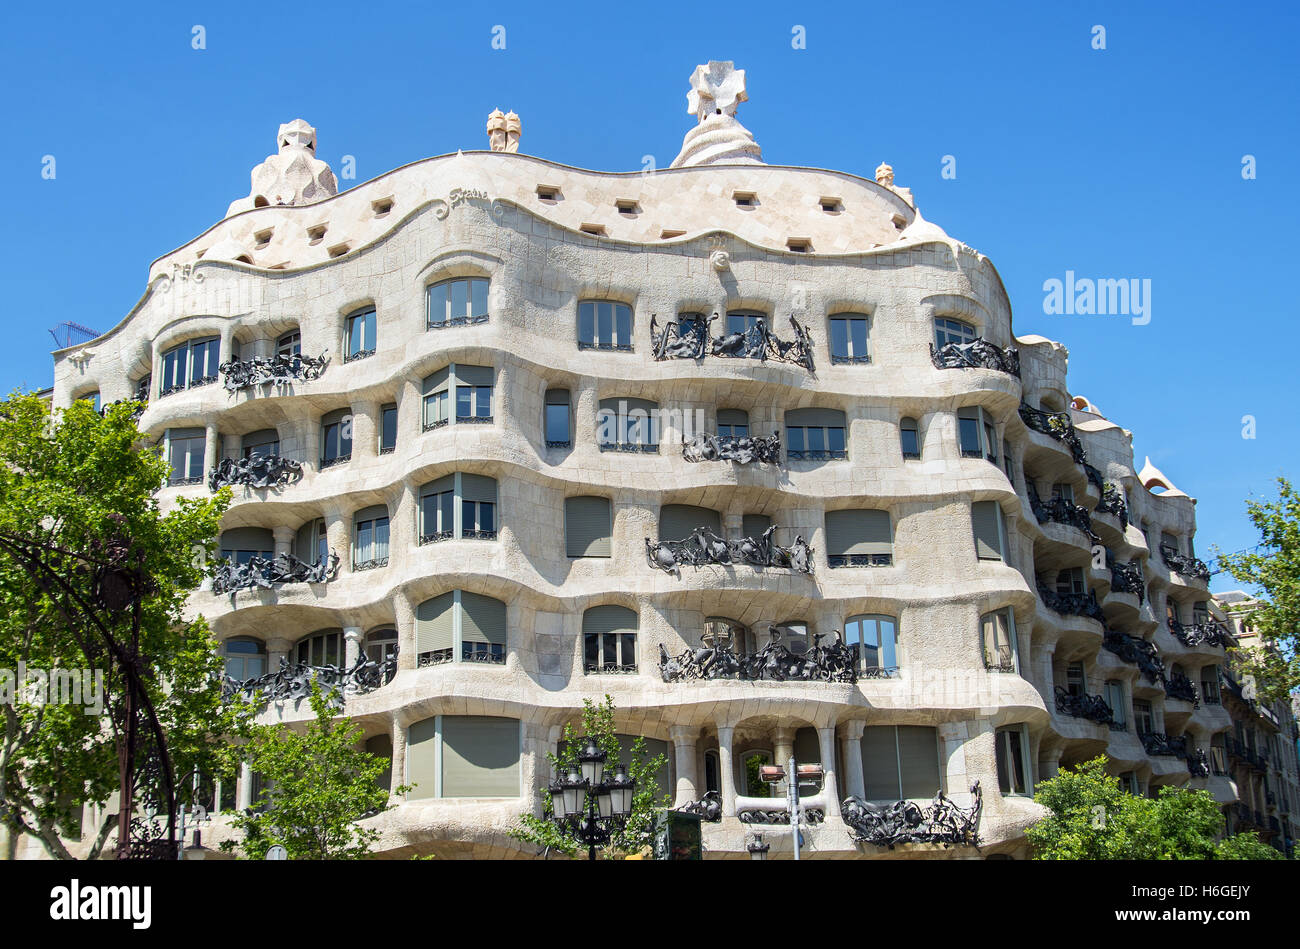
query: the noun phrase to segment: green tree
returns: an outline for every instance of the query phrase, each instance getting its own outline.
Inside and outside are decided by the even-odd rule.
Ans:
[[[13,847],[23,834],[38,839],[53,858],[71,859],[64,838],[80,836],[77,820],[82,804],[104,805],[118,787],[126,713],[126,678],[119,658],[106,646],[105,631],[117,642],[129,641],[133,611],[82,607],[104,593],[102,579],[79,557],[98,557],[122,543],[147,580],[140,606],[138,674],[165,734],[175,777],[232,775],[234,764],[225,736],[238,727],[243,709],[223,704],[220,685],[221,662],[205,621],[182,616],[187,595],[199,584],[230,495],[227,489],[211,499],[176,499],[164,515],[156,496],[171,468],[143,439],[134,422],[139,402],[110,406],[102,416],[85,400],[55,412],[37,395],[16,393],[0,405],[0,559],[0,668],[14,673],[0,678],[0,818]],[[23,689],[16,673],[21,664],[29,670],[83,671],[104,702],[96,714],[86,714],[88,704],[51,704]],[[117,822],[111,812],[99,828],[89,828],[91,858],[99,854]],[[20,552],[37,548],[65,586],[53,583]]]
[[[1271,847],[1259,843],[1254,834],[1236,835],[1215,843],[1224,826],[1218,803],[1205,790],[1162,787],[1157,798],[1138,797],[1124,792],[1116,778],[1106,773],[1107,759],[1102,755],[1039,783],[1034,800],[1049,809],[1050,814],[1026,830],[1036,860],[1101,860],[1154,859],[1163,860],[1256,859],[1264,856],[1259,847],[1281,856]]]
[[[1218,846],[1215,853],[1215,859],[1226,860],[1280,860],[1285,858],[1277,849],[1259,840],[1255,831],[1248,831],[1224,839]]]
[[[252,770],[261,776],[264,786],[252,809],[233,818],[232,825],[246,834],[242,842],[225,841],[221,847],[229,852],[237,847],[249,859],[263,859],[271,846],[283,845],[290,859],[340,860],[365,858],[380,832],[357,822],[389,809],[389,793],[379,781],[387,765],[383,758],[358,749],[363,729],[344,719],[335,719],[329,702],[314,682],[308,699],[315,717],[302,732],[280,725],[250,725],[246,731],[248,740],[242,749]],[[394,792],[404,794],[411,786],[398,786]]]
[[[1289,700],[1289,695],[1300,686],[1300,496],[1286,478],[1279,477],[1279,499],[1270,502],[1246,500],[1248,515],[1260,534],[1260,544],[1257,550],[1226,554],[1214,548],[1220,564],[1237,581],[1260,590],[1260,607],[1250,613],[1250,622],[1260,637],[1260,646],[1233,650],[1244,672],[1253,676],[1258,694],[1269,700]]]
[[[655,811],[671,804],[670,795],[659,791],[656,775],[668,765],[664,754],[650,756],[643,737],[636,737],[627,755],[623,754],[614,723],[615,712],[613,698],[607,694],[599,705],[586,698],[580,723],[568,722],[563,729],[557,753],[548,752],[547,756],[554,774],[565,774],[577,765],[577,755],[585,747],[587,738],[594,738],[597,745],[607,756],[606,772],[609,776],[618,761],[626,761],[628,775],[635,781],[632,812],[623,829],[613,834],[611,841],[603,850],[603,856],[610,858],[637,853],[652,845]],[[575,856],[586,848],[581,841],[552,822],[553,810],[549,794],[543,793],[543,816],[525,813],[509,834],[515,839],[570,856]]]

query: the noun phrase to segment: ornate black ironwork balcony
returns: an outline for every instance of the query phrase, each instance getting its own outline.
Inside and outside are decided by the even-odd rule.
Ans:
[[[779,629],[770,630],[770,641],[755,653],[738,653],[728,641],[688,649],[673,657],[660,643],[660,674],[664,682],[723,679],[758,681],[801,681],[856,682],[859,674],[859,653],[857,644],[847,646],[838,630],[830,646],[821,646],[824,634],[813,633],[813,646],[800,653],[795,653],[782,641]],[[871,678],[887,677],[877,674]]]
[[[781,361],[801,366],[810,372],[814,371],[813,348],[809,330],[791,317],[790,321],[795,338],[789,342],[779,339],[768,328],[765,320],[759,319],[746,330],[728,333],[717,337],[711,337],[710,324],[719,317],[715,314],[711,316],[682,316],[667,323],[661,333],[658,328],[657,317],[652,315],[650,328],[652,351],[656,360],[673,359],[701,359],[707,356]]]
[[[133,399],[126,400],[121,399],[101,405],[97,413],[102,417],[105,417],[113,406],[131,403],[136,403],[131,413],[131,418],[138,420],[144,413],[146,405],[139,403],[147,402],[147,392],[145,398],[141,398],[138,392]]]
[[[1205,645],[1216,647],[1226,647],[1232,644],[1230,635],[1226,629],[1216,622],[1212,621],[1195,624],[1183,624],[1171,618],[1167,624],[1171,634],[1184,645],[1190,647]]]
[[[1098,539],[1092,530],[1089,509],[1060,497],[1053,497],[1045,501],[1040,498],[1034,483],[1028,482],[1027,487],[1031,508],[1039,524],[1050,521],[1075,527],[1084,533],[1093,544],[1098,543]]]
[[[168,486],[172,487],[202,484],[204,481],[204,477],[177,477],[173,476],[168,478]]]
[[[450,424],[450,419],[446,418],[432,421],[426,421],[422,423],[422,432],[430,432],[444,427]]]
[[[352,455],[349,451],[347,454],[341,454],[331,458],[321,458],[318,465],[318,470],[324,470],[331,467],[350,462]]]
[[[767,436],[756,437],[727,435],[723,436],[707,433],[699,433],[683,443],[683,456],[687,462],[696,462],[720,460],[731,461],[737,464],[748,464],[754,462],[779,464],[781,452],[779,431]]]
[[[1100,725],[1109,725],[1114,721],[1112,709],[1102,696],[1083,693],[1073,694],[1063,687],[1055,686],[1055,704],[1057,712],[1074,717],[1083,718]]]
[[[832,353],[830,360],[832,365],[863,365],[871,363],[871,359],[870,354],[855,355],[851,356],[847,355],[841,355]]]
[[[1186,736],[1170,737],[1162,733],[1138,733],[1147,754],[1153,756],[1163,756],[1188,758],[1188,744]]]
[[[373,558],[353,563],[352,572],[358,572],[373,569],[387,567],[389,563],[389,557],[383,557]]]
[[[579,341],[577,345],[580,351],[586,350],[605,351],[630,352],[634,352],[632,344]]]
[[[184,382],[180,382],[171,386],[160,389],[159,394],[159,398],[163,398],[184,390],[188,387]]]
[[[236,459],[224,458],[209,472],[208,483],[210,490],[214,492],[224,485],[244,485],[258,489],[284,487],[301,479],[303,475],[302,463],[277,455],[265,455],[255,451],[249,457]]]
[[[718,823],[722,821],[722,802],[718,791],[707,791],[702,798],[673,809],[679,812],[699,816],[703,822]]]
[[[142,378],[137,385],[133,398],[137,401],[148,403],[152,386],[152,376],[150,375]]]
[[[454,531],[450,530],[445,530],[421,534],[418,542],[421,546],[451,539],[454,537]]]
[[[775,544],[772,538],[777,527],[773,524],[760,538],[744,537],[738,540],[726,540],[707,527],[699,527],[685,540],[652,542],[649,538],[645,538],[647,557],[652,566],[679,577],[681,566],[698,567],[713,564],[743,564],[758,567],[775,567],[811,574],[813,549],[799,535],[791,546],[785,547]]]
[[[584,662],[584,674],[637,674],[638,670],[637,664],[633,663],[622,664],[613,662],[596,663]]]
[[[489,314],[481,314],[477,315],[468,315],[446,318],[440,321],[427,321],[427,329],[439,329],[482,324],[489,321]]]
[[[546,447],[548,448],[563,449],[572,447],[572,440],[546,440]]]
[[[1082,465],[1086,463],[1086,454],[1068,412],[1051,413],[1036,409],[1022,403],[1019,408],[1020,417],[1028,427],[1063,443],[1069,449],[1074,461]]]
[[[1114,514],[1120,521],[1122,530],[1126,530],[1128,525],[1128,513],[1127,504],[1124,493],[1119,487],[1110,482],[1105,482],[1103,487],[1101,500],[1096,507],[1096,511]]]
[[[872,567],[893,566],[892,554],[884,553],[866,554],[828,555],[828,566],[832,568],[851,567]]]
[[[462,539],[496,540],[498,536],[497,530],[463,529],[461,535]]]
[[[1038,585],[1038,592],[1044,604],[1051,609],[1063,615],[1075,615],[1086,616],[1104,624],[1105,616],[1097,601],[1095,592],[1062,594],[1042,585]]]
[[[235,593],[239,590],[255,588],[269,589],[285,583],[319,583],[333,581],[338,574],[339,557],[331,552],[328,559],[309,564],[287,553],[268,559],[254,555],[246,564],[227,560],[219,561],[213,571],[212,591],[217,594]]]
[[[787,449],[786,455],[788,460],[811,460],[815,461],[838,460],[844,460],[848,458],[847,450],[819,450],[805,449],[801,450]]]
[[[866,666],[858,670],[858,679],[887,679],[897,677],[900,668],[896,666]]]
[[[1193,703],[1199,709],[1200,705],[1197,688],[1188,677],[1180,673],[1172,673],[1166,680],[1164,688],[1167,697]]]
[[[1105,489],[1105,481],[1100,471],[1095,467],[1085,461],[1080,465],[1084,470],[1087,480],[1097,487],[1099,493],[1103,493]]]
[[[959,808],[939,790],[928,808],[909,801],[900,801],[883,806],[873,804],[855,796],[848,797],[841,803],[841,814],[855,841],[892,848],[898,845],[914,843],[941,844],[946,848],[952,846],[979,846],[978,828],[982,809],[982,792],[978,781],[970,788],[974,799],[968,808]]]
[[[1106,631],[1104,635],[1103,646],[1118,656],[1122,661],[1137,665],[1139,669],[1150,682],[1162,685],[1165,680],[1165,669],[1163,661],[1154,645],[1148,641],[1115,631]]]
[[[465,662],[474,662],[486,664],[506,664],[506,655],[504,646],[497,644],[463,642],[461,660]]]
[[[1181,575],[1208,583],[1210,574],[1207,564],[1197,558],[1184,555],[1180,553],[1175,549],[1166,545],[1161,545],[1161,552],[1165,563],[1172,569]]]
[[[453,662],[454,657],[454,651],[450,648],[422,652],[418,657],[417,667],[422,668]]]
[[[1140,565],[1137,561],[1126,563],[1119,563],[1108,549],[1106,555],[1111,574],[1111,591],[1118,593],[1131,593],[1137,595],[1140,603],[1145,600],[1145,582]]]
[[[225,376],[224,385],[228,391],[234,392],[244,388],[270,384],[281,386],[291,384],[295,381],[310,381],[320,378],[328,363],[328,356],[324,353],[319,357],[306,357],[296,354],[277,354],[271,357],[254,357],[242,360],[229,360],[219,365],[219,372]]]
[[[784,809],[772,809],[768,810],[746,810],[737,815],[741,823],[754,824],[788,825],[790,821],[788,810]],[[804,808],[803,813],[803,821],[807,824],[814,825],[822,823],[825,818],[824,810],[820,808]]]
[[[1016,664],[1014,656],[1009,654],[994,655],[986,651],[984,655],[984,667],[986,671],[1013,675],[1016,671]]]
[[[244,700],[261,704],[272,702],[301,700],[309,696],[313,682],[319,685],[328,698],[336,700],[347,694],[364,694],[382,687],[393,679],[397,671],[397,653],[395,649],[388,657],[381,661],[370,659],[363,651],[351,667],[345,668],[333,665],[317,666],[293,663],[282,657],[277,671],[242,681],[223,676],[223,695],[227,701],[239,694]]]
[[[1013,347],[1003,348],[981,338],[977,338],[967,343],[950,342],[937,349],[931,342],[930,353],[932,362],[935,367],[941,369],[966,368],[983,368],[1000,371],[1020,378],[1020,360],[1018,350]]]
[[[483,416],[479,415],[458,415],[456,417],[457,424],[481,424],[485,425],[492,424],[494,419],[492,415]]]
[[[360,350],[354,353],[347,353],[344,357],[344,362],[347,363],[355,362],[373,356],[377,350],[370,349],[368,350]]]
[[[1209,777],[1211,772],[1209,761],[1205,751],[1201,749],[1194,749],[1189,752],[1186,758],[1189,772],[1193,778],[1203,777]]]

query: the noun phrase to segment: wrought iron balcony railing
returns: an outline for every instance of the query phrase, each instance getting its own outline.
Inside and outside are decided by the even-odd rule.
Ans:
[[[504,664],[506,660],[506,653],[505,646],[501,644],[472,642],[463,642],[461,658],[462,662],[474,662],[486,664]]]
[[[1061,686],[1055,686],[1055,704],[1057,712],[1074,717],[1083,718],[1100,725],[1111,725],[1114,720],[1112,709],[1102,696],[1084,693],[1074,694]]]
[[[1125,662],[1137,665],[1146,679],[1154,684],[1163,684],[1165,677],[1165,669],[1164,664],[1155,646],[1148,641],[1115,631],[1106,631],[1104,635],[1103,646]]]
[[[828,566],[832,568],[849,567],[870,567],[893,566],[892,553],[874,553],[872,554],[853,554],[827,555]]]
[[[1104,624],[1105,616],[1097,601],[1095,592],[1062,594],[1043,585],[1038,585],[1038,592],[1044,604],[1051,609],[1063,615],[1075,615],[1086,616]]]
[[[1002,348],[981,338],[977,338],[967,343],[950,342],[937,349],[931,342],[930,353],[932,362],[935,367],[941,369],[966,368],[984,368],[998,371],[1020,377],[1020,360],[1018,350],[1013,347]]]
[[[1108,549],[1107,556],[1111,574],[1111,592],[1136,594],[1140,603],[1145,601],[1145,580],[1142,573],[1140,563],[1134,561],[1127,563],[1119,563]]]
[[[393,650],[383,661],[372,660],[363,651],[352,666],[347,668],[334,665],[314,666],[290,662],[282,657],[277,671],[243,681],[223,675],[223,697],[228,701],[237,694],[245,700],[263,705],[272,702],[301,700],[309,697],[313,682],[319,686],[328,698],[340,698],[347,694],[364,694],[382,687],[395,677],[397,670],[397,651]]]
[[[647,556],[651,566],[678,577],[682,566],[698,567],[713,564],[727,565],[731,564],[781,568],[811,574],[813,550],[800,535],[789,548],[774,544],[773,537],[776,528],[773,524],[760,538],[744,537],[738,540],[728,540],[719,536],[709,527],[700,527],[684,540],[651,542],[650,538],[645,538]]]
[[[1167,623],[1170,633],[1184,645],[1190,647],[1205,645],[1222,648],[1231,645],[1230,635],[1224,627],[1213,621],[1195,624],[1183,624],[1171,618]]]
[[[636,674],[639,670],[635,663],[622,664],[613,662],[595,663],[586,662],[584,666],[584,674]]]
[[[1147,754],[1153,756],[1163,756],[1188,758],[1188,744],[1186,736],[1169,737],[1163,733],[1148,732],[1139,734],[1140,739]]]
[[[318,464],[318,470],[324,470],[332,467],[350,462],[352,455],[350,451],[346,454],[341,454],[331,458],[321,458]]]
[[[1008,652],[995,655],[986,651],[983,658],[986,671],[1005,674],[1013,674],[1017,672],[1015,657]]]
[[[485,314],[467,315],[445,318],[439,321],[427,321],[427,329],[439,329],[482,324],[489,321],[489,315]]]
[[[580,340],[577,345],[578,351],[602,351],[633,352],[633,345],[629,343],[599,342],[584,341]]]
[[[615,452],[657,454],[659,450],[659,444],[648,442],[621,442],[601,441],[598,448],[602,452]]]
[[[493,423],[494,419],[493,415],[462,415],[458,414],[456,417],[457,424],[477,424],[488,425]]]
[[[1180,673],[1173,673],[1166,680],[1164,688],[1167,697],[1193,703],[1194,707],[1199,708],[1200,704],[1197,688],[1188,677]]]
[[[450,424],[450,419],[444,418],[431,421],[424,421],[422,424],[422,432],[430,432],[444,427]]]
[[[168,486],[172,487],[202,484],[204,481],[204,477],[185,477],[171,476],[168,480]]]
[[[217,594],[235,593],[239,590],[255,588],[270,589],[286,583],[319,583],[333,581],[337,576],[340,558],[332,552],[327,560],[322,560],[309,564],[287,553],[278,555],[270,559],[254,556],[244,563],[221,559],[214,568],[212,576],[212,591]]]
[[[219,364],[219,372],[225,376],[224,387],[231,392],[250,387],[271,384],[282,386],[298,381],[310,381],[320,378],[327,366],[329,357],[324,353],[319,357],[306,357],[299,354],[277,354],[271,357],[255,357],[241,360],[235,359]]]
[[[780,432],[775,432],[770,435],[759,437],[699,433],[683,443],[683,456],[687,462],[696,462],[720,460],[744,464],[753,462],[779,464],[781,459]]]
[[[389,557],[385,556],[358,561],[355,561],[352,568],[353,572],[358,572],[373,569],[387,567],[389,563]]]
[[[285,487],[303,478],[303,468],[300,462],[274,454],[266,455],[256,452],[245,458],[234,459],[224,458],[209,472],[208,483],[210,490],[214,492],[224,485],[243,485],[257,489]]]
[[[451,647],[423,652],[417,658],[417,667],[422,668],[453,662],[454,657],[454,651]]]
[[[1199,559],[1182,554],[1175,549],[1166,545],[1161,545],[1161,551],[1164,562],[1173,570],[1181,575],[1208,583],[1210,576],[1208,566]]]
[[[813,449],[786,449],[787,460],[791,461],[800,460],[822,461],[833,460],[845,460],[848,456],[847,450]]]
[[[1020,417],[1028,427],[1063,443],[1069,450],[1075,462],[1082,464],[1086,464],[1086,454],[1068,412],[1051,413],[1036,409],[1022,403],[1019,408]]]
[[[350,363],[374,356],[376,349],[370,349],[368,350],[360,350],[354,353],[346,353],[344,357],[344,363]]]
[[[445,530],[428,533],[422,533],[419,537],[418,543],[420,546],[436,543],[454,538],[454,531],[450,530]]]
[[[730,332],[718,337],[711,336],[710,324],[719,317],[715,314],[708,317],[702,315],[682,316],[668,322],[661,333],[658,328],[657,318],[652,316],[650,327],[652,351],[656,360],[673,359],[702,359],[708,356],[727,358],[742,358],[779,361],[801,366],[810,372],[814,371],[812,339],[807,327],[790,318],[794,339],[788,342],[780,339],[769,330],[765,320],[760,319],[743,331]]]
[[[572,440],[546,440],[546,448],[564,449],[572,447]]]
[[[1122,530],[1126,530],[1128,523],[1128,513],[1127,504],[1123,490],[1111,482],[1105,482],[1102,491],[1102,497],[1096,508],[1096,512],[1104,512],[1114,514],[1120,521]]]
[[[822,646],[823,634],[814,633],[811,648],[803,640],[792,640],[789,646],[782,641],[780,629],[772,628],[770,641],[755,653],[739,653],[728,640],[686,649],[675,657],[660,643],[660,674],[664,682],[725,679],[757,681],[803,681],[856,682],[860,674],[866,678],[888,677],[897,669],[876,667],[876,674],[861,673],[858,644],[847,645],[837,630],[830,646]],[[797,653],[791,647],[807,647]]]
[[[982,809],[982,792],[978,781],[971,787],[972,803],[966,808],[958,807],[939,790],[930,806],[922,806],[910,801],[901,800],[888,805],[877,805],[855,796],[848,797],[841,803],[841,815],[856,842],[888,847],[917,843],[951,846],[979,846],[978,828]]]
[[[1031,508],[1039,524],[1050,521],[1075,527],[1081,531],[1095,544],[1099,540],[1092,530],[1090,514],[1087,508],[1060,497],[1052,497],[1045,501],[1041,499],[1033,483],[1029,482],[1027,486]]]
[[[192,379],[187,382],[183,381],[168,387],[161,389],[159,393],[159,399],[187,389],[197,388],[211,384],[218,380],[218,376],[212,375]]]

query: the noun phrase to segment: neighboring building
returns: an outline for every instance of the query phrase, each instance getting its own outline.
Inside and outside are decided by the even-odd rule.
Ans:
[[[708,855],[744,857],[746,833],[764,829],[774,857],[790,854],[788,828],[740,820],[782,806],[750,778],[761,762],[821,761],[823,819],[804,834],[816,856],[1024,856],[1035,782],[1104,751],[1133,792],[1192,781],[1231,801],[1231,785],[1207,767],[1214,740],[1232,725],[1222,706],[1197,698],[1225,659],[1221,640],[1199,630],[1208,576],[1193,552],[1195,503],[1150,466],[1135,472],[1130,434],[1067,389],[1065,347],[1038,336],[1015,337],[1007,294],[991,261],[925,220],[886,164],[871,178],[806,167],[770,166],[734,114],[745,97],[743,73],[714,62],[694,74],[689,105],[697,120],[673,166],[650,174],[589,172],[518,153],[519,117],[492,114],[491,149],[420,160],[340,194],[305,122],[281,126],[279,152],[253,171],[253,192],[199,237],[153,263],[144,296],[120,324],[93,341],[55,353],[56,406],[100,392],[106,401],[146,395],[141,425],[169,456],[176,472],[164,500],[207,495],[209,474],[238,475],[246,455],[295,460],[304,476],[279,488],[236,487],[219,547],[246,573],[273,556],[297,556],[303,577],[332,552],[342,560],[336,576],[220,595],[204,588],[190,600],[222,641],[231,675],[249,680],[289,660],[351,667],[359,655],[396,662],[395,679],[345,699],[371,750],[391,758],[393,779],[419,785],[376,823],[385,854],[532,855],[506,834],[551,778],[546,756],[585,699],[615,698],[622,731],[646,736],[670,760],[664,783],[680,806],[717,791],[724,819],[705,828]],[[840,815],[842,798],[928,803],[938,789],[966,808],[982,787],[981,847],[856,845]],[[218,811],[253,800],[254,775],[213,792]],[[744,678],[707,678],[774,642]],[[816,659],[839,632],[855,668]],[[301,722],[306,707],[279,701],[267,716]],[[798,680],[800,663],[838,681]]]
[[[1225,706],[1232,718],[1233,730],[1225,737],[1228,763],[1237,792],[1237,801],[1225,808],[1230,833],[1253,830],[1289,857],[1295,856],[1296,821],[1300,816],[1300,761],[1297,757],[1297,724],[1292,701],[1269,702],[1258,697],[1253,677],[1225,667],[1223,677]],[[1240,590],[1215,595],[1215,605],[1241,648],[1259,648],[1261,640],[1251,625],[1250,614],[1260,605],[1256,599]]]

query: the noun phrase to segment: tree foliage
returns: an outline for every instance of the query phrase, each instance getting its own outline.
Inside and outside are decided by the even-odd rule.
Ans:
[[[621,747],[614,722],[615,712],[613,698],[607,694],[600,705],[585,698],[581,723],[569,722],[564,727],[557,752],[547,752],[553,774],[564,774],[577,766],[577,756],[590,736],[606,755],[606,774],[611,777],[616,763],[625,760],[628,774],[635,782],[632,812],[624,828],[614,834],[602,855],[611,858],[638,853],[652,845],[655,810],[671,804],[670,796],[659,791],[655,776],[667,766],[666,756],[661,754],[650,757],[643,737],[637,737],[626,755]],[[553,811],[549,794],[543,793],[543,815],[523,814],[510,834],[515,839],[570,856],[575,856],[586,847],[581,841],[552,821]]]
[[[1286,478],[1280,477],[1277,501],[1246,500],[1248,515],[1260,534],[1260,546],[1257,550],[1226,554],[1215,550],[1220,564],[1238,582],[1249,585],[1261,591],[1259,608],[1250,613],[1250,622],[1260,636],[1260,646],[1235,650],[1243,672],[1253,675],[1258,695],[1270,700],[1289,700],[1289,694],[1300,687],[1300,495]]]
[[[290,859],[340,860],[365,858],[380,832],[357,822],[389,809],[389,793],[379,781],[386,766],[384,759],[357,748],[363,729],[347,720],[334,718],[329,702],[313,682],[309,700],[315,717],[302,732],[280,725],[249,725],[243,751],[252,770],[262,777],[262,791],[251,809],[232,818],[232,826],[246,834],[237,846],[248,859],[264,859],[271,846],[284,846]],[[237,847],[229,840],[221,845],[228,851]],[[400,795],[411,788],[399,785],[394,791]]]
[[[1107,759],[1102,755],[1039,783],[1034,800],[1049,809],[1050,814],[1026,830],[1036,860],[1153,860],[1257,859],[1282,856],[1273,847],[1260,843],[1254,833],[1237,835],[1215,842],[1225,823],[1218,804],[1206,790],[1161,787],[1157,798],[1138,797],[1123,790],[1115,777],[1106,773]]]
[[[94,556],[124,538],[149,582],[141,604],[139,647],[146,690],[165,731],[177,782],[195,772],[211,777],[234,772],[225,735],[238,726],[242,709],[221,702],[219,657],[205,621],[183,617],[185,599],[198,584],[230,495],[227,489],[210,499],[179,499],[163,514],[156,495],[171,471],[159,452],[144,444],[134,420],[138,402],[109,406],[102,417],[88,401],[78,401],[66,410],[52,411],[40,396],[16,393],[0,405],[0,533],[56,549],[48,561],[84,600],[93,600],[94,575],[77,556]],[[118,747],[113,741],[124,722],[125,676],[91,617],[66,593],[51,593],[9,548],[0,550],[0,670],[32,669],[100,672],[103,686],[104,714],[85,714],[83,706],[46,704],[23,692],[0,704],[0,819],[14,841],[21,834],[38,838],[53,857],[72,857],[60,836],[72,835],[82,802],[102,806],[118,788]],[[97,614],[117,642],[130,640],[131,612],[98,610]],[[92,857],[108,840],[113,814],[93,831]]]

